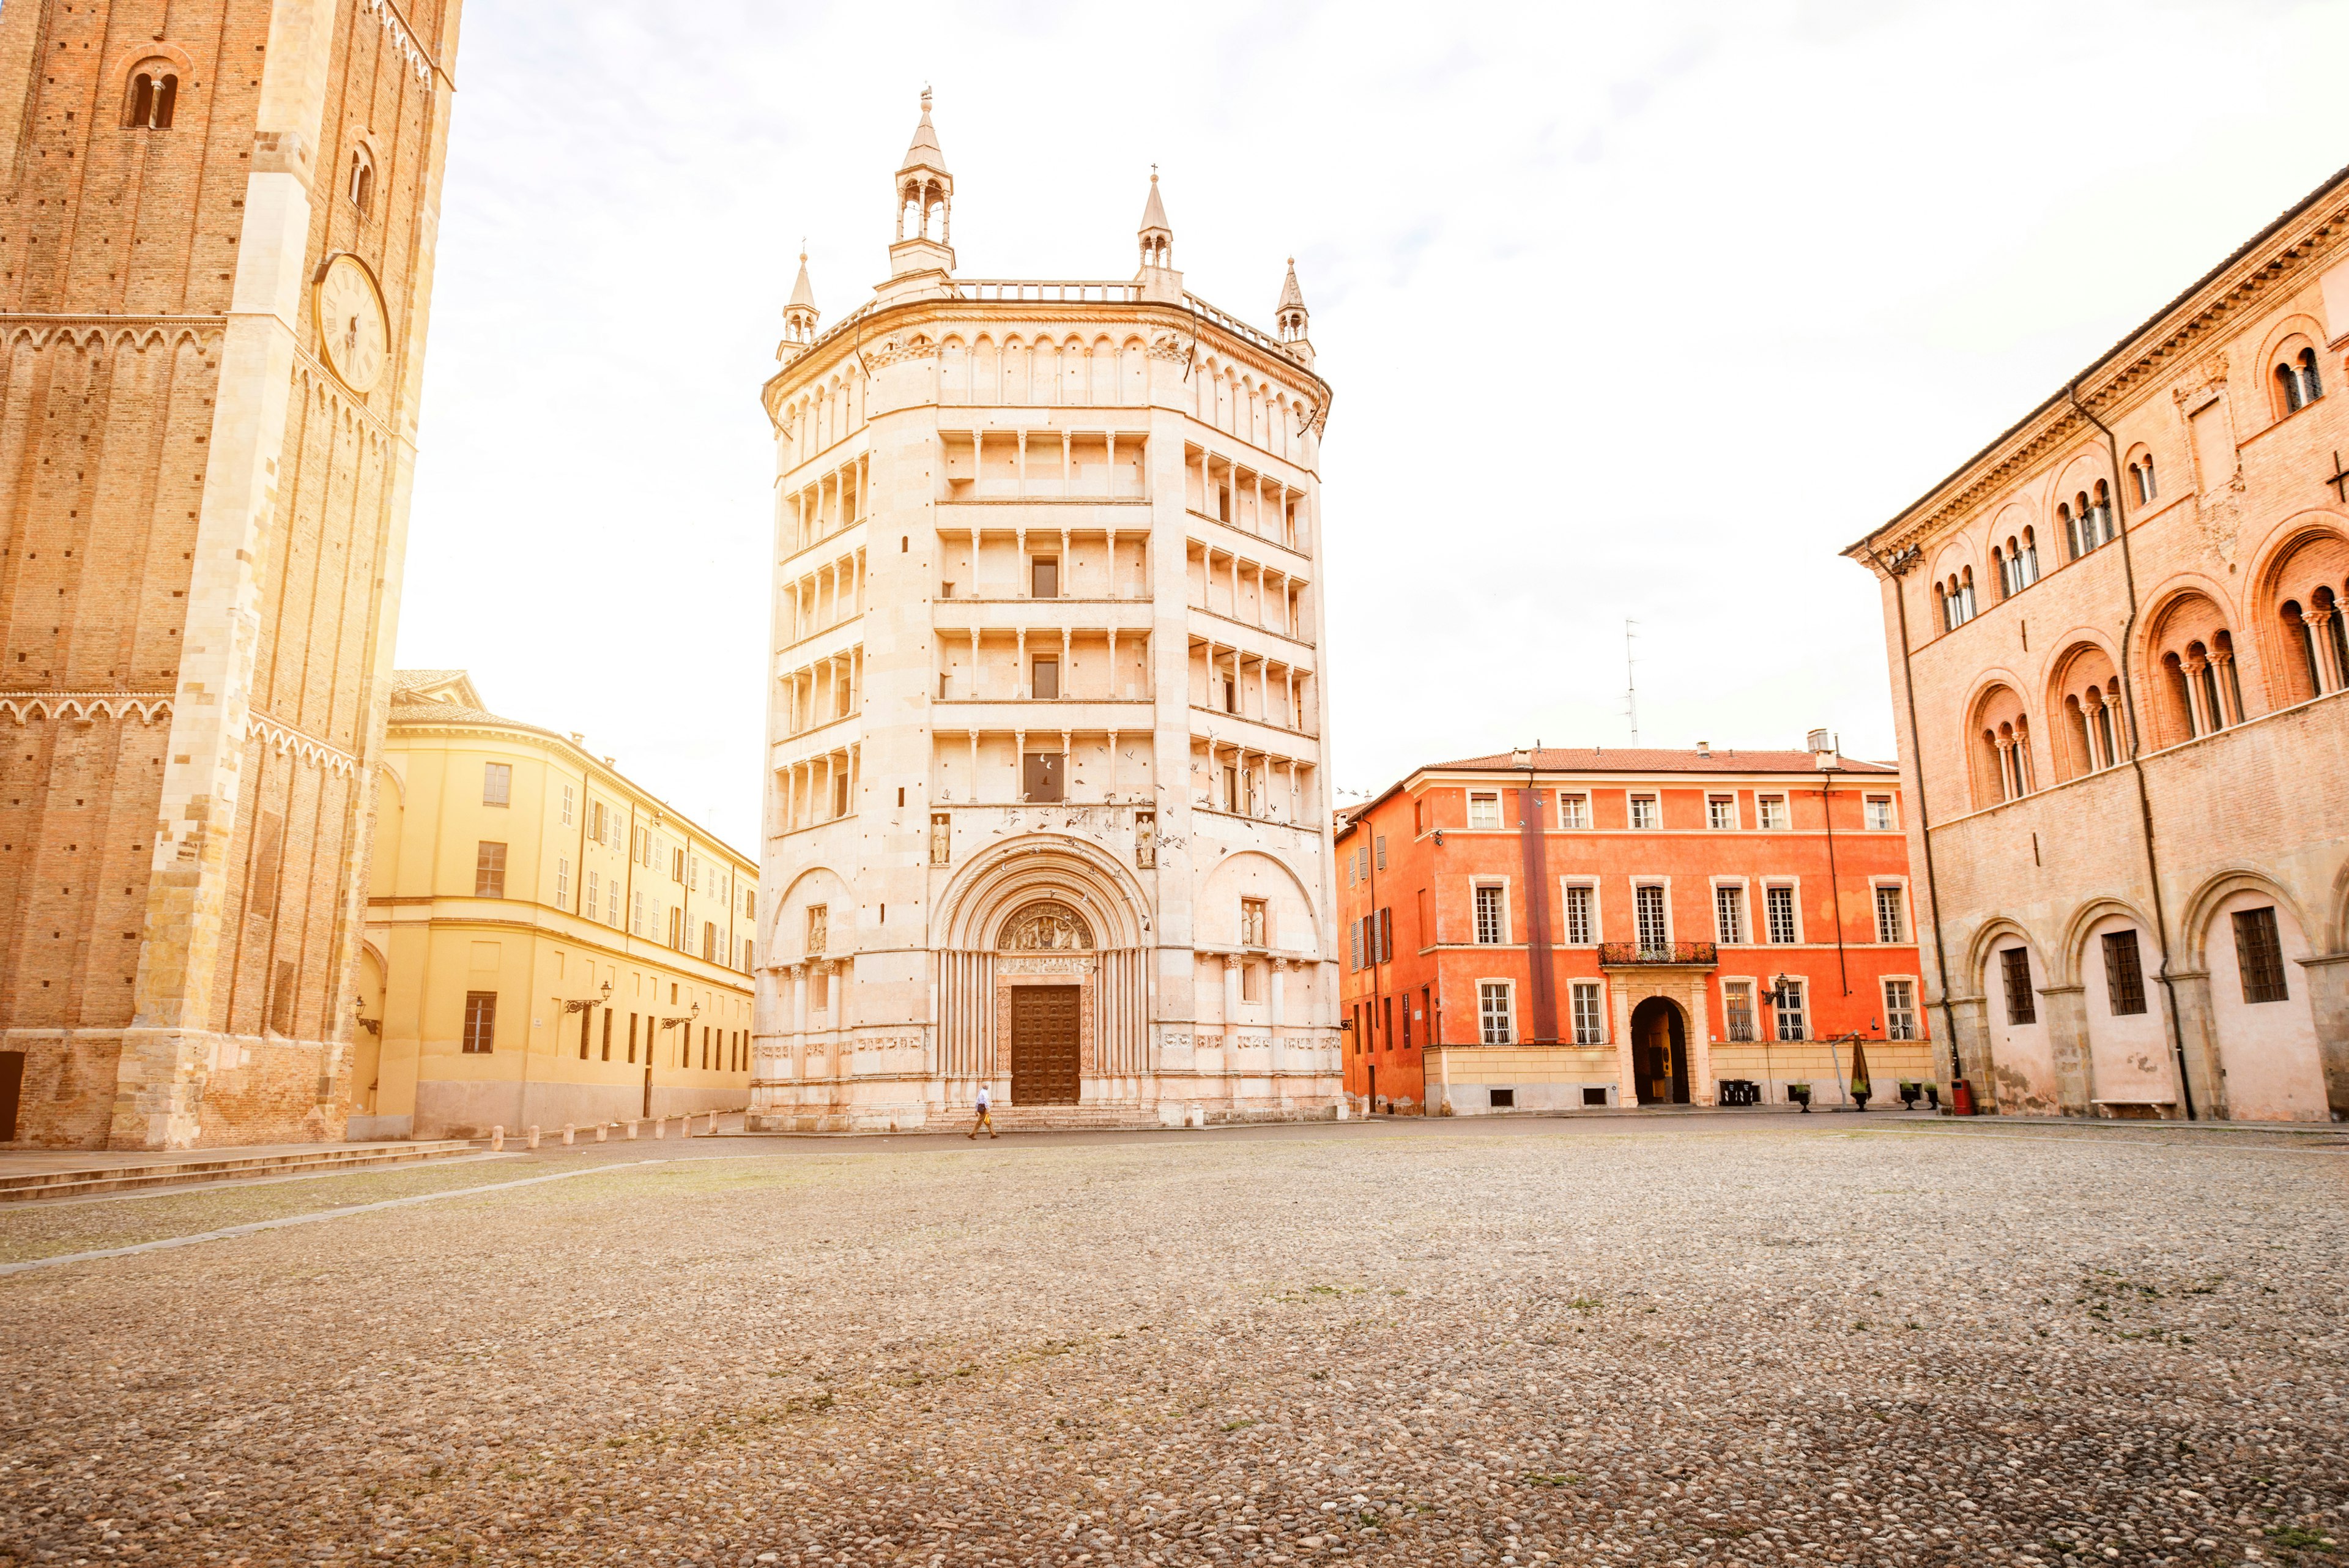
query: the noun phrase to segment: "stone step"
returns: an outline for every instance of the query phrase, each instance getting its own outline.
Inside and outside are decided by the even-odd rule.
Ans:
[[[472,1144],[458,1139],[423,1142],[348,1145],[255,1155],[225,1151],[160,1157],[135,1164],[108,1164],[0,1176],[0,1204],[155,1187],[366,1168],[417,1163],[478,1152]]]

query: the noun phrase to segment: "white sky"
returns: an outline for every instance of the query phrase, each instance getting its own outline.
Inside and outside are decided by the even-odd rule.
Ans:
[[[1486,5],[776,4],[774,0],[467,0],[398,655],[403,666],[469,668],[496,711],[586,737],[657,794],[756,853],[773,453],[759,401],[803,234],[824,319],[838,319],[885,274],[893,173],[927,80],[957,195],[953,234],[966,276],[1123,277],[1154,161],[1192,291],[1268,328],[1286,256],[1297,255],[1321,369],[1337,388],[1322,468],[1335,785],[1374,791],[1417,763],[1529,743],[1625,745],[1623,618],[1639,620],[1640,738],[1650,745],[1790,746],[1820,723],[1859,756],[1892,754],[1881,616],[1869,576],[1837,551],[1906,504],[2349,158],[2337,75],[2349,52],[2349,5],[2261,3]]]

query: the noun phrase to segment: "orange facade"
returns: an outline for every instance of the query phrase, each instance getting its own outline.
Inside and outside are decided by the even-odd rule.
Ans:
[[[1429,765],[1350,815],[1338,830],[1346,1089],[1361,1107],[1406,1113],[1577,1109],[1641,1104],[1785,1104],[1806,1086],[1815,1106],[1845,1104],[1854,1092],[1855,1051],[1879,1105],[1892,1103],[1899,1085],[1939,1076],[1922,999],[1899,776],[1892,767],[1811,753],[1700,750],[1538,750]]]

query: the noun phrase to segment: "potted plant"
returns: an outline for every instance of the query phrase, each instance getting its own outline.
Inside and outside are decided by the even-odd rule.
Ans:
[[[1856,1038],[1852,1041],[1853,1061],[1850,1085],[1851,1096],[1858,1111],[1865,1112],[1868,1100],[1872,1096],[1872,1088],[1863,1046],[1860,1041]]]
[[[1797,1104],[1805,1114],[1809,1114],[1811,1107],[1811,1085],[1806,1083],[1789,1083],[1786,1086],[1787,1096],[1790,1101]]]
[[[1916,1081],[1902,1080],[1898,1083],[1898,1096],[1906,1108],[1913,1110],[1922,1094],[1922,1086]]]

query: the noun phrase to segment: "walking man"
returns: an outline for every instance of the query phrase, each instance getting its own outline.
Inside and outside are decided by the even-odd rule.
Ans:
[[[968,1137],[974,1141],[982,1127],[986,1129],[991,1140],[999,1136],[993,1127],[989,1114],[990,1094],[988,1086],[982,1082],[977,1092],[976,1102],[976,1119]]]

